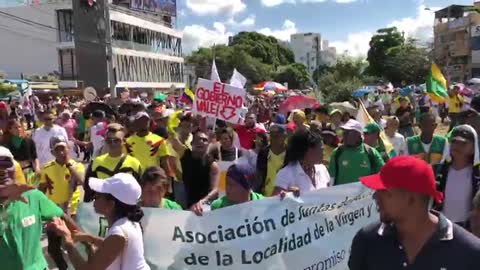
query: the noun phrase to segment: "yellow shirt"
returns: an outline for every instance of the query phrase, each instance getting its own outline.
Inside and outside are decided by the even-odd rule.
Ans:
[[[284,163],[285,156],[285,152],[279,155],[275,155],[272,151],[269,151],[267,165],[267,173],[265,182],[265,186],[264,195],[267,196],[272,196],[273,191],[276,184],[275,180],[278,172],[282,167]]]
[[[27,184],[26,179],[21,166],[17,161],[14,161],[15,173],[15,182],[19,184]]]
[[[463,97],[462,96],[457,94],[452,97],[449,96],[448,99],[448,112],[451,113],[460,113],[464,103]]]
[[[104,154],[97,157],[93,160],[91,167],[92,172],[95,177],[101,179],[105,179],[114,175],[114,171],[122,156],[117,157],[113,157],[108,154]],[[127,155],[119,171],[120,172],[128,173],[132,175],[137,179],[139,179],[141,174],[141,166],[139,161],[135,158],[129,155]]]
[[[71,175],[67,167],[59,164],[54,160],[49,162],[43,167],[41,175],[41,184],[47,184],[47,190],[46,194],[49,199],[55,203],[59,205],[64,204],[68,200],[70,192],[70,181]],[[71,211],[73,214],[80,199],[80,190],[78,186],[74,191],[71,202]],[[85,173],[85,168],[83,164],[71,160],[73,168],[81,175]]]
[[[171,142],[169,142],[170,150],[169,150],[172,157],[174,157],[175,161],[174,160],[175,169],[174,167],[175,173],[175,179],[178,181],[182,181],[182,174],[183,176],[181,165],[180,159],[181,159],[185,151],[185,150],[190,149],[192,148],[191,144],[193,137],[191,133],[185,142],[182,146],[182,148],[180,149],[175,150],[173,147]]]
[[[166,156],[171,156],[170,151],[168,146],[168,142],[163,138],[151,132],[144,137],[140,137],[136,135],[133,135],[128,138],[126,144],[127,152],[132,156],[138,159],[143,170],[151,166],[160,166],[160,158]]]

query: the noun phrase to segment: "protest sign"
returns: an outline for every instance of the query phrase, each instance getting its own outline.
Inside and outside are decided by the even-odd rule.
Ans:
[[[307,193],[298,198],[288,197],[282,201],[277,197],[250,202],[205,213],[199,217],[188,211],[180,211],[150,208],[144,208],[145,214],[143,220],[145,256],[152,269],[168,270],[187,269],[198,270],[202,269],[261,270],[270,269],[281,270],[285,269],[316,270],[328,269],[337,270],[346,270],[352,240],[357,231],[365,225],[379,219],[371,191],[357,183],[324,189],[314,192]],[[79,224],[86,230],[94,234],[103,233],[104,228],[99,228],[103,221],[94,213],[92,204],[83,204],[79,210],[78,216]]]
[[[242,123],[245,116],[246,110],[244,103],[246,93],[244,89],[236,87],[226,84],[209,80],[199,79],[192,111],[203,116],[208,116],[228,122],[237,124]]]

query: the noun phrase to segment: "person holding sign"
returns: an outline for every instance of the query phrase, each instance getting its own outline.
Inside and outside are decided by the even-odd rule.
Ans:
[[[214,201],[211,206],[211,210],[219,209],[233,205],[244,203],[250,201],[259,200],[263,198],[263,195],[256,193],[252,191],[252,186],[254,182],[255,172],[254,168],[250,167],[248,163],[242,164],[236,163],[229,167],[227,171],[226,178],[226,195]]]
[[[443,200],[443,194],[436,189],[436,183],[433,170],[429,164],[419,158],[411,156],[399,156],[389,160],[381,170],[381,173],[359,178],[362,183],[375,191],[374,196],[379,209],[380,221],[363,228],[356,235],[353,240],[348,265],[350,270],[399,269],[450,269],[461,270],[480,269],[480,261],[476,255],[480,254],[480,240],[450,220],[440,213],[430,209],[431,199],[439,203]]]
[[[308,130],[301,130],[295,132],[289,140],[286,153],[284,167],[278,173],[275,180],[276,184],[273,195],[278,195],[293,190],[298,191],[302,193],[327,187],[330,182],[330,176],[326,167],[322,164],[323,156],[323,149],[322,138],[317,134]]]

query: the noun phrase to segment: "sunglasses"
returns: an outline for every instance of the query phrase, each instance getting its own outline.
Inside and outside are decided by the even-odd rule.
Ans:
[[[123,141],[119,138],[106,138],[105,141],[107,144],[118,144],[122,142]]]

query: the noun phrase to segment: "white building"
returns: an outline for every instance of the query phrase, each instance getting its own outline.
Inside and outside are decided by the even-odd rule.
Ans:
[[[299,63],[303,63],[307,68],[310,73],[312,73],[316,70],[318,66],[325,65],[332,66],[336,64],[336,49],[333,47],[329,47],[329,43],[328,40],[322,39],[321,34],[317,33],[299,33],[291,35],[289,47],[291,48],[295,56],[295,61]]]
[[[107,72],[104,68],[104,64],[96,66],[92,65],[79,71],[75,49],[74,30],[74,19],[71,0],[52,0],[47,3],[0,8],[0,70],[6,73],[9,78],[19,78],[21,74],[34,74],[45,75],[55,71],[59,73],[61,78],[60,87],[67,88],[79,88],[87,86],[85,81],[93,74]],[[167,89],[184,87],[182,47],[181,41],[183,34],[172,26],[171,17],[148,12],[129,9],[130,1],[115,1],[110,5],[110,19],[112,38],[113,63],[118,87],[125,87],[143,89]],[[94,60],[102,62],[102,57]]]

